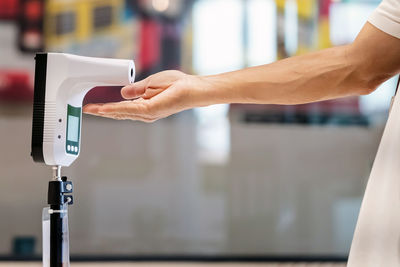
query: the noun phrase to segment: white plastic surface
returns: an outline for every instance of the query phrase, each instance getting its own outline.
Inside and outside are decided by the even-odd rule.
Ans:
[[[67,105],[69,104],[75,107],[82,107],[82,101],[87,92],[94,87],[99,86],[123,86],[134,82],[135,72],[134,62],[130,60],[98,58],[85,57],[59,53],[48,53],[47,59],[45,116],[43,140],[43,148],[44,160],[47,165],[52,165],[69,166],[79,155],[66,154],[66,139]],[[80,144],[81,138],[78,139]],[[57,138],[60,134],[61,138]]]

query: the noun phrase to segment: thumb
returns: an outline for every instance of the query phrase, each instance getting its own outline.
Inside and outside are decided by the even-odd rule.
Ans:
[[[145,79],[126,86],[121,89],[121,94],[123,98],[128,99],[132,99],[137,98],[141,96],[145,93],[148,82],[148,80],[147,78]]]

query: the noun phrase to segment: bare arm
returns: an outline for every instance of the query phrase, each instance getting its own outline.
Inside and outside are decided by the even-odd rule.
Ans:
[[[153,121],[190,108],[214,104],[227,103],[284,104],[299,104],[355,95],[367,94],[375,90],[377,86],[400,71],[400,40],[385,33],[367,23],[353,43],[348,45],[331,48],[301,56],[289,58],[270,64],[212,76],[197,76],[189,75],[176,71],[165,71],[151,76],[141,81],[122,89],[122,95],[127,99],[140,98],[136,100],[102,105],[89,105],[85,107],[84,111],[91,114],[120,119],[130,119],[146,121]]]
[[[250,68],[234,72],[213,76],[207,78],[217,85],[216,88],[222,88],[218,97],[222,98],[232,92],[227,102],[267,103],[272,104],[299,104],[347,96],[367,94],[371,92],[382,82],[399,72],[400,68],[400,40],[384,33],[367,23],[353,44],[331,48],[301,56],[284,59],[271,64]]]

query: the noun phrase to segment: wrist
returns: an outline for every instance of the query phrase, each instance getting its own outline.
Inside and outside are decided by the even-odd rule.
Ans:
[[[192,106],[190,107],[200,107],[218,104],[241,103],[250,103],[247,96],[243,94],[246,93],[240,88],[245,87],[242,82],[237,76],[232,73],[224,73],[221,74],[206,76],[188,75],[188,81],[187,85],[189,97],[189,101]]]
[[[188,75],[184,86],[186,89],[186,94],[185,98],[189,101],[186,102],[191,106],[188,108],[202,107],[222,103],[219,94],[219,85],[215,81],[215,80],[210,78],[210,76]]]
[[[199,98],[201,106],[205,106],[217,104],[228,104],[233,102],[232,95],[233,89],[232,91],[232,86],[229,81],[222,74],[217,75],[205,76],[196,76],[199,82],[200,86],[196,87],[199,92]]]

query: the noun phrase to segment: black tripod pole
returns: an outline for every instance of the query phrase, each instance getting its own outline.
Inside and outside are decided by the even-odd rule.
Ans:
[[[65,195],[72,193],[73,189],[72,182],[67,180],[67,177],[60,177],[60,167],[57,167],[57,175],[54,175],[53,180],[49,182],[48,193],[48,203],[50,207],[49,213],[50,217],[50,267],[65,267],[69,262],[68,225],[64,221],[67,215],[67,205],[73,204],[73,199],[72,195]]]
[[[65,216],[61,213],[65,207],[62,205],[50,205],[50,267],[62,267],[63,265],[63,216]]]

